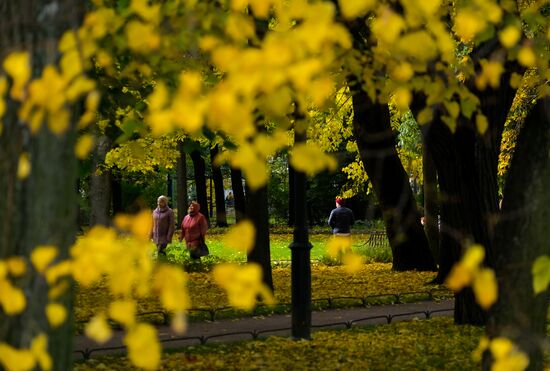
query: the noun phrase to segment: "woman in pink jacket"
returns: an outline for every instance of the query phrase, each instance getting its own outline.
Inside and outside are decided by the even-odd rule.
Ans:
[[[194,201],[189,204],[188,213],[183,219],[181,227],[181,234],[179,240],[181,241],[185,238],[187,250],[196,250],[204,240],[208,227],[207,219],[200,212],[200,204]],[[193,254],[191,254],[192,258]]]

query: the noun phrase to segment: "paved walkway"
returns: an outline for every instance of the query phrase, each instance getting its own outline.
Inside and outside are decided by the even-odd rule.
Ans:
[[[249,317],[190,323],[184,335],[177,335],[167,326],[158,327],[158,336],[165,350],[206,343],[245,340],[268,337],[273,335],[280,336],[291,336],[291,314],[281,314],[279,315]],[[396,321],[409,320],[415,318],[424,319],[437,316],[449,316],[453,314],[454,301],[452,299],[439,301],[427,301],[412,303],[355,308],[316,311],[312,313],[312,331],[327,329],[341,329],[359,326],[377,324],[385,324]],[[100,345],[82,335],[76,335],[75,340],[75,359],[79,359],[112,353],[124,353],[125,349],[122,340],[124,333],[120,331],[115,331],[111,340],[104,344]]]

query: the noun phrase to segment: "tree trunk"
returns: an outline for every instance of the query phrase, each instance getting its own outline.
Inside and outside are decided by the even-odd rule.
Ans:
[[[194,174],[196,189],[197,201],[201,207],[201,212],[206,218],[210,225],[210,219],[208,211],[208,206],[207,189],[205,173],[206,169],[205,162],[198,150],[193,150],[190,155],[193,162]]]
[[[263,277],[263,282],[273,290],[273,286],[270,251],[269,226],[268,197],[267,199],[267,187],[265,186],[254,191],[247,188],[247,215],[254,225],[256,232],[254,246],[252,250],[248,253],[247,261],[258,263],[262,267]]]
[[[16,112],[19,106],[8,100],[0,141],[0,220],[0,260],[16,255],[29,261],[31,252],[39,245],[56,245],[59,253],[57,259],[67,259],[70,245],[74,242],[77,226],[77,195],[76,191],[77,163],[74,153],[76,134],[76,123],[72,123],[65,133],[56,136],[44,125],[34,134],[30,133],[27,126],[18,121]],[[58,2],[56,12],[44,12],[50,1],[44,0],[2,2],[0,6],[0,52],[2,59],[7,51],[25,50],[30,53],[35,77],[47,64],[54,63],[58,57],[55,41],[69,24],[74,25],[79,23],[81,11],[79,2],[73,1]],[[15,283],[24,290],[28,305],[21,314],[7,317],[4,313],[0,313],[0,340],[18,348],[28,348],[32,339],[40,333],[48,335],[48,350],[54,361],[53,368],[57,370],[72,369],[72,351],[73,343],[72,290],[70,289],[56,301],[66,306],[69,316],[65,323],[56,329],[51,329],[45,314],[45,306],[48,302],[48,286],[44,277],[29,267],[27,274]],[[17,179],[18,162],[22,153],[28,154],[32,172],[24,179]]]
[[[90,226],[98,225],[102,225],[106,226],[110,225],[111,205],[111,177],[109,171],[101,168],[107,154],[111,147],[111,140],[105,135],[98,137],[93,159],[93,167],[90,179]]]
[[[353,122],[354,132],[363,165],[379,201],[385,225],[393,256],[393,269],[398,271],[411,270],[433,271],[437,269],[426,238],[408,179],[398,156],[395,146],[395,139],[390,124],[390,115],[387,105],[372,103],[365,92],[353,81],[351,85],[354,114]]]
[[[178,141],[178,145],[179,157],[177,163],[177,223],[178,229],[181,225],[184,217],[185,217],[188,204],[187,175],[187,158],[182,141]]]
[[[428,240],[429,246],[435,261],[439,264],[439,206],[437,184],[437,173],[434,160],[428,150],[428,146],[424,142],[422,155],[423,165],[424,201],[424,228]]]
[[[489,337],[504,336],[518,344],[522,350],[528,354],[530,359],[529,370],[539,370],[543,368],[542,353],[542,344],[546,339],[546,331],[549,294],[548,286],[543,293],[535,295],[533,289],[533,278],[531,271],[535,259],[542,255],[550,255],[550,249],[546,238],[550,229],[550,157],[550,98],[546,97],[538,102],[529,114],[519,136],[517,145],[505,186],[501,217],[497,227],[496,240],[498,251],[495,262],[495,266],[499,287],[498,303],[492,308],[491,318],[486,330]]]
[[[242,221],[245,217],[246,209],[246,201],[242,179],[242,174],[241,169],[231,168],[231,181],[234,199],[234,203],[236,222]]]
[[[295,208],[295,192],[293,191],[295,187],[295,178],[296,172],[289,162],[288,168],[289,182],[289,204],[288,225],[289,227],[293,227],[295,223],[295,214],[293,211]]]
[[[211,159],[212,173],[212,177],[214,182],[215,194],[216,216],[216,225],[219,227],[228,227],[227,221],[225,203],[225,195],[224,190],[223,177],[221,169],[219,165],[215,165],[214,161],[219,151],[218,147],[216,146],[210,150]]]

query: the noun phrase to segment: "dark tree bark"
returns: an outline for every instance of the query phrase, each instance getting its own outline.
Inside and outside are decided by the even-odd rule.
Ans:
[[[121,181],[118,176],[112,174],[111,179],[112,201],[112,205],[113,215],[125,212],[125,207],[124,207],[122,191],[122,186]]]
[[[295,178],[296,172],[289,162],[288,168],[289,182],[289,204],[288,225],[289,227],[293,227],[295,223],[295,214],[293,211],[295,207],[295,192],[293,191],[295,187]]]
[[[102,169],[101,166],[104,163],[105,157],[111,147],[111,141],[108,136],[103,135],[98,138],[93,158],[93,164],[92,173],[90,179],[90,226],[99,225],[109,226],[111,222],[111,198],[112,194],[111,185],[111,177],[110,172],[106,169]]]
[[[207,190],[206,179],[205,175],[206,169],[205,162],[201,155],[200,151],[194,149],[190,155],[193,162],[194,173],[196,189],[197,201],[201,206],[201,212],[206,218],[210,225],[210,219],[208,211],[208,205]]]
[[[439,228],[438,224],[439,218],[439,207],[437,183],[437,173],[434,160],[429,152],[427,145],[424,142],[422,155],[423,165],[424,213],[424,229],[428,240],[429,246],[435,261],[439,264]]]
[[[45,124],[35,133],[30,133],[28,126],[20,122],[17,117],[18,104],[8,100],[0,142],[0,260],[16,255],[30,262],[30,255],[37,245],[55,245],[59,252],[57,259],[67,259],[69,247],[74,241],[77,228],[77,195],[76,191],[77,171],[77,161],[73,151],[76,139],[76,122],[72,122],[69,129],[60,135],[53,134]],[[34,78],[48,64],[56,62],[58,55],[55,41],[67,27],[79,24],[82,13],[79,2],[66,0],[57,2],[56,12],[46,12],[45,8],[52,2],[44,0],[20,0],[0,3],[0,53],[1,61],[10,51],[28,51],[32,59],[32,69]],[[9,317],[0,312],[0,340],[18,348],[29,348],[31,340],[41,332],[48,335],[48,350],[54,361],[53,370],[72,369],[72,351],[73,343],[72,290],[70,289],[56,301],[66,306],[69,316],[65,323],[56,329],[51,328],[45,314],[45,306],[48,301],[48,285],[44,277],[29,266],[27,274],[16,283],[23,289],[27,304],[22,313]],[[32,170],[26,179],[17,178],[18,161],[22,153],[28,154]]]
[[[231,181],[234,198],[234,206],[235,210],[236,222],[242,221],[245,217],[246,211],[246,202],[243,184],[242,181],[242,174],[241,169],[231,168]]]
[[[378,198],[393,256],[393,269],[398,271],[411,270],[428,270],[432,271],[437,269],[426,238],[408,179],[398,156],[395,146],[395,138],[390,125],[390,114],[387,105],[372,103],[366,94],[356,82],[352,82],[350,86],[352,93],[352,100],[354,113],[353,124],[355,136],[364,168],[373,186],[373,190]]]
[[[269,217],[268,206],[267,187],[265,186],[256,190],[252,190],[247,187],[247,204],[246,208],[247,212],[247,217],[253,222],[256,231],[254,245],[253,249],[248,254],[247,261],[257,263],[261,266],[263,274],[263,282],[273,291],[273,286],[270,251],[269,226]]]
[[[211,163],[212,169],[212,176],[214,183],[215,195],[216,217],[216,225],[219,227],[226,227],[228,226],[226,214],[225,199],[224,186],[223,181],[223,177],[221,169],[219,165],[215,165],[214,161],[219,151],[218,147],[216,146],[210,150]]]
[[[522,350],[528,354],[530,359],[529,370],[539,370],[543,369],[542,344],[546,340],[546,331],[549,294],[548,288],[538,295],[534,295],[531,269],[536,258],[550,253],[547,236],[550,229],[550,157],[550,99],[546,97],[538,102],[528,116],[519,136],[515,152],[506,182],[502,207],[502,213],[497,229],[495,246],[499,247],[495,262],[495,268],[498,281],[499,294],[497,303],[492,309],[492,315],[486,330],[489,337],[504,336],[518,344]]]
[[[181,225],[184,217],[185,217],[188,204],[187,175],[187,156],[184,147],[183,142],[179,140],[178,145],[179,157],[177,163],[177,223],[178,229]]]

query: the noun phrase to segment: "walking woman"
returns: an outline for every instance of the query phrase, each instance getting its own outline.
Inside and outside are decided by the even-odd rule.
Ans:
[[[157,252],[158,256],[166,254],[165,250],[168,243],[171,243],[175,229],[175,220],[173,211],[168,205],[168,197],[161,195],[157,200],[157,207],[153,212],[153,227],[151,233],[151,238],[157,246]]]
[[[189,204],[188,213],[183,219],[181,227],[181,234],[179,240],[181,241],[185,239],[187,248],[190,252],[191,258],[196,259],[200,259],[199,249],[204,243],[205,236],[208,229],[208,224],[206,218],[200,212],[200,204],[194,201]]]

